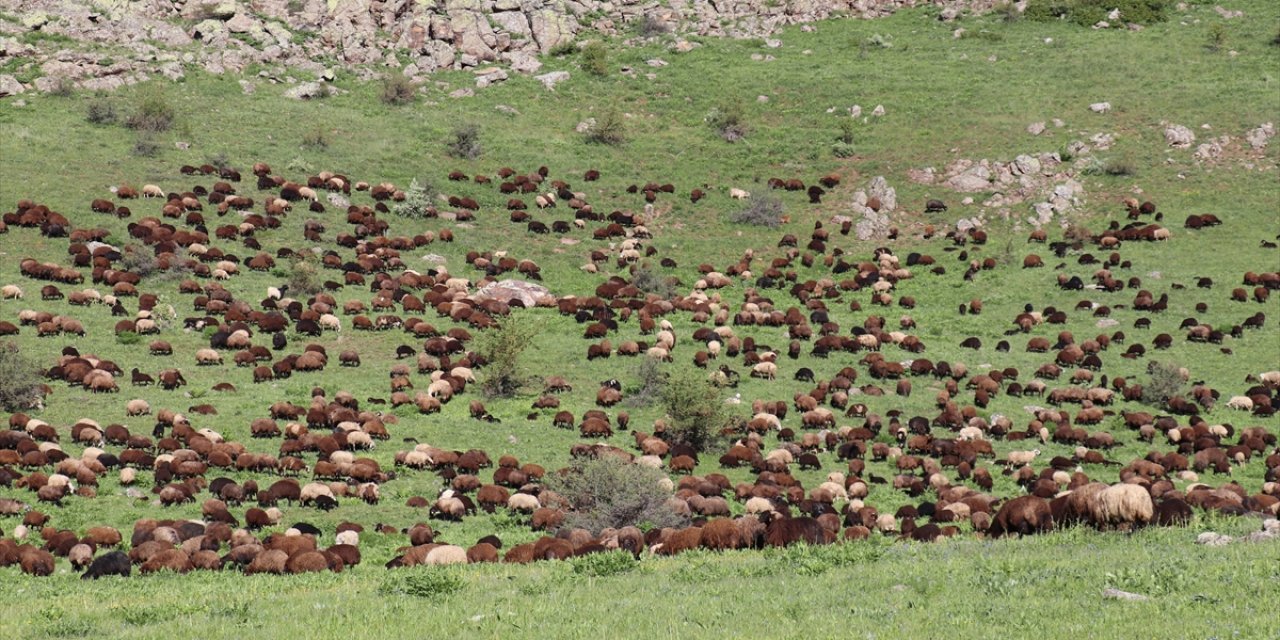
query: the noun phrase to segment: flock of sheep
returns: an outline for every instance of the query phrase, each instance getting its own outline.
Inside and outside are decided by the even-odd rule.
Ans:
[[[1106,302],[1068,309],[1027,307],[1015,317],[993,319],[1049,359],[1030,377],[1012,367],[974,368],[924,357],[929,347],[910,312],[927,302],[899,292],[915,277],[948,277],[935,257],[843,241],[850,228],[814,224],[807,242],[788,232],[775,247],[749,249],[728,265],[702,264],[688,292],[665,298],[642,290],[633,279],[639,264],[679,267],[660,253],[647,215],[596,211],[586,194],[546,170],[448,177],[506,197],[509,222],[531,234],[590,234],[587,274],[611,273],[593,292],[506,299],[480,297],[479,288],[511,272],[543,278],[533,260],[477,247],[465,254],[470,276],[437,267],[424,274],[409,268],[409,255],[435,242],[454,242],[454,230],[395,235],[405,225],[389,213],[406,195],[390,183],[371,184],[328,172],[292,183],[258,162],[255,193],[232,168],[184,167],[182,174],[217,180],[184,193],[121,186],[115,199],[154,198],[158,215],[134,219],[134,208],[103,199],[68,215],[27,199],[2,217],[0,232],[64,240],[70,265],[22,259],[21,281],[0,287],[0,332],[21,345],[71,334],[81,346],[101,338],[87,329],[116,318],[114,336],[149,335],[123,365],[68,344],[44,368],[44,399],[10,415],[0,438],[0,515],[22,520],[0,531],[0,565],[49,576],[62,558],[88,578],[160,571],[241,569],[245,574],[341,571],[361,563],[361,535],[401,536],[404,544],[387,567],[495,561],[531,562],[617,549],[636,554],[846,543],[881,534],[923,542],[972,532],[984,536],[1032,535],[1077,523],[1108,531],[1187,524],[1196,510],[1280,516],[1280,458],[1272,415],[1280,394],[1280,371],[1240,377],[1239,388],[1217,390],[1203,383],[1144,412],[1142,384],[1105,370],[1120,344],[1130,360],[1173,339],[1145,332],[1176,290],[1156,297],[1128,267],[1124,243],[1170,240],[1153,204],[1130,202],[1131,224],[1048,245],[1057,258],[1093,265],[1092,290]],[[720,386],[736,386],[745,372],[762,397],[741,399],[752,413],[725,429],[726,447],[701,451],[679,440],[665,418],[639,427],[617,405],[627,397],[627,386],[612,378],[589,392],[598,407],[574,412],[559,399],[574,386],[561,375],[548,376],[528,416],[494,416],[478,398],[469,402],[468,415],[480,421],[527,419],[581,433],[567,456],[614,459],[664,470],[670,508],[689,526],[642,531],[633,526],[591,531],[563,526],[572,504],[542,483],[566,459],[522,463],[514,455],[444,449],[421,443],[379,461],[373,452],[380,443],[409,433],[390,409],[405,406],[421,421],[473,389],[489,363],[474,350],[473,335],[532,305],[582,323],[587,348],[562,360],[632,357],[691,362]],[[305,522],[308,512],[342,510],[349,501],[380,504],[383,486],[409,473],[440,475],[443,492],[407,500],[439,524],[505,509],[540,533],[534,541],[509,546],[492,534],[470,545],[448,544],[427,521],[403,527],[345,521],[330,533]],[[203,403],[180,413],[137,398],[119,400],[119,413],[52,425],[39,417],[44,403],[75,402],[78,395],[154,387],[169,406],[180,401],[187,366],[216,371],[223,377]],[[105,479],[134,496],[153,495],[158,517],[171,506],[199,502],[200,519],[141,518],[127,536],[112,526],[65,529],[58,514],[96,496]],[[260,300],[236,285],[239,278],[301,255],[278,231],[305,207],[304,240],[328,247],[318,257],[328,279],[319,292],[298,295],[279,285]],[[339,366],[366,367],[362,360],[389,361],[386,396],[358,400],[329,369],[331,336],[391,331],[406,336],[394,354],[342,348]],[[1219,345],[1265,327],[1265,310],[1280,273],[1241,274],[1253,297],[1218,296],[1239,309],[1235,327],[1183,323],[1187,341]],[[216,421],[220,394],[251,393],[257,384],[310,375],[317,386],[305,403],[264,402],[249,425]],[[1123,290],[1132,290],[1133,336],[1120,331],[1082,338],[1055,329],[1073,312],[1101,318],[1124,306]],[[128,243],[154,254],[156,273],[182,272],[181,282],[129,271],[122,239],[94,223],[99,214],[127,220]],[[471,197],[457,196],[427,214],[437,221],[506,224]],[[868,408],[911,395],[915,386],[935,393],[930,416]],[[1046,399],[1024,422],[987,410],[1001,395]],[[1203,417],[1225,393],[1228,407],[1271,427],[1212,424]],[[813,204],[840,184],[836,175],[808,188],[799,179],[771,180],[769,187],[806,192]],[[1016,265],[962,255],[963,280]],[[980,252],[985,232],[946,233],[949,250]],[[650,183],[628,189],[649,204],[676,197],[673,185]],[[325,191],[369,199],[335,216],[325,211]],[[1130,460],[1114,458],[1121,439],[1143,441],[1151,452]],[[184,355],[169,343],[202,330],[209,343]],[[871,497],[899,491],[911,503],[881,512]],[[813,388],[787,396],[774,391],[788,375]],[[1187,220],[1188,233],[1210,233],[1219,220]],[[983,314],[979,296],[960,306],[960,315]],[[140,431],[116,422],[125,417],[155,421]],[[1017,348],[1006,338],[989,347],[991,357]],[[1046,261],[1031,253],[1021,268],[1043,268]],[[1009,477],[1014,494],[996,489],[996,476]],[[799,475],[822,472],[821,481],[804,487]],[[693,207],[710,195],[700,187],[688,196]],[[963,349],[984,349],[976,335],[960,342]],[[1060,288],[1074,291],[1080,278],[1064,278]],[[1107,422],[1124,432],[1089,431]],[[1071,455],[1045,455],[1054,446]]]

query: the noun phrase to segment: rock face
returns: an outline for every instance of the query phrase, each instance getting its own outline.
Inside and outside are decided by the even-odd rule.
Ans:
[[[20,28],[65,36],[80,42],[127,47],[132,53],[128,69],[111,69],[95,63],[106,55],[86,52],[75,84],[86,87],[102,77],[115,76],[120,85],[159,73],[159,64],[178,60],[214,73],[238,72],[251,64],[280,65],[317,75],[324,69],[316,60],[335,59],[342,64],[361,68],[367,78],[384,63],[394,63],[408,76],[501,62],[522,73],[537,73],[539,65],[535,57],[572,41],[585,27],[610,35],[630,33],[639,22],[647,19],[680,36],[763,37],[786,25],[812,22],[839,15],[862,18],[880,17],[930,0],[677,0],[643,3],[638,0],[257,0],[141,0],[102,2],[75,0],[3,0],[5,11],[19,18]],[[992,9],[996,0],[949,0],[946,4],[954,12],[974,13]],[[195,41],[207,45],[194,54],[165,51],[164,47],[187,47]],[[37,64],[57,55],[51,44],[49,51],[33,51]],[[694,45],[680,37],[674,51],[686,51]],[[171,68],[164,76],[182,77]]]

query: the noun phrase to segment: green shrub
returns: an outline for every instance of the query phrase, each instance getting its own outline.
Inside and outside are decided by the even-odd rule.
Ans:
[[[391,212],[403,217],[423,219],[430,217],[431,200],[434,189],[428,182],[413,178],[405,192],[405,199],[401,202],[395,204]]]
[[[464,586],[462,579],[454,573],[446,569],[431,568],[421,573],[414,572],[395,576],[384,581],[379,588],[379,592],[384,595],[404,595],[421,598],[446,598],[461,590]]]
[[[303,133],[301,144],[304,148],[315,149],[324,149],[328,147],[329,142],[328,135],[323,126],[314,126]]]
[[[636,31],[637,35],[642,38],[649,38],[658,37],[667,34],[669,31],[667,24],[651,15],[645,15],[641,20],[637,22]]]
[[[1041,21],[1066,20],[1088,28],[1101,21],[1108,21],[1115,27],[1121,27],[1129,23],[1149,25],[1161,22],[1166,19],[1170,2],[1166,0],[1029,0],[1024,14],[1027,19]],[[1120,20],[1111,22],[1106,18],[1112,10],[1119,10]]]
[[[662,274],[646,262],[636,266],[632,273],[631,283],[643,292],[657,295],[665,299],[673,297],[677,292],[676,279]]]
[[[114,101],[102,96],[96,96],[88,102],[86,109],[86,121],[92,124],[105,125],[115,124],[118,120],[118,116]]]
[[[48,94],[58,97],[69,97],[73,95],[74,91],[74,82],[66,78],[58,78],[50,89]]]
[[[581,53],[581,63],[583,70],[592,75],[599,77],[603,77],[609,74],[608,50],[605,45],[599,41],[592,41],[582,48]]]
[[[530,316],[510,315],[499,320],[496,325],[483,331],[475,339],[477,350],[485,360],[486,364],[483,369],[484,377],[480,387],[487,397],[512,397],[528,382],[527,376],[522,373],[520,359],[522,353],[539,333]]]
[[[124,331],[116,334],[116,342],[121,345],[133,345],[137,344],[141,341],[141,337],[138,333],[131,331]]]
[[[287,276],[287,282],[290,292],[305,295],[312,295],[322,290],[323,286],[321,274],[314,261],[304,259],[291,262]]]
[[[37,363],[24,355],[16,342],[2,342],[0,346],[0,407],[10,413],[37,407],[40,402],[40,386],[42,382],[42,371]]]
[[[1226,42],[1227,28],[1222,22],[1210,24],[1207,34],[1205,49],[1213,54],[1221,51],[1226,48]]]
[[[553,57],[564,57],[576,53],[579,49],[577,43],[571,40],[558,43],[549,50],[548,54]]]
[[[125,121],[126,126],[137,131],[151,133],[159,133],[167,131],[172,127],[176,118],[176,110],[162,93],[158,91],[152,91],[141,95],[133,111]]]
[[[837,141],[831,145],[831,150],[834,157],[844,159],[852,157],[856,154],[856,148],[852,143],[848,143],[841,141]]]
[[[1171,398],[1181,396],[1186,382],[1182,375],[1181,366],[1176,363],[1152,360],[1148,363],[1147,368],[1148,380],[1142,387],[1142,402],[1152,405],[1161,406]]]
[[[635,526],[645,529],[659,527],[676,527],[686,525],[686,520],[672,509],[670,502],[674,493],[663,488],[661,481],[667,477],[661,470],[634,464],[615,456],[607,455],[600,458],[576,459],[563,473],[549,474],[544,480],[548,488],[565,498],[572,507],[565,520],[565,526],[585,528],[595,534],[606,528],[617,528]]]
[[[728,142],[735,142],[744,138],[748,131],[745,121],[745,109],[741,101],[730,101],[718,105],[707,114],[704,119],[711,128],[716,131],[721,138]]]
[[[480,128],[474,124],[465,124],[454,129],[451,135],[451,139],[446,146],[446,151],[451,157],[469,160],[474,160],[482,155],[482,147],[480,141]]]
[[[160,144],[153,135],[140,133],[135,140],[131,151],[135,156],[148,158],[158,156],[160,149]]]
[[[782,222],[784,207],[782,201],[773,195],[766,194],[764,195],[754,195],[749,198],[745,207],[731,215],[730,220],[735,223],[774,228],[779,226]]]
[[[700,451],[704,451],[720,438],[720,431],[731,422],[732,417],[726,412],[720,389],[697,370],[685,368],[677,370],[669,375],[661,391],[662,402],[671,423],[666,432],[668,440],[673,443],[686,444]]]
[[[636,376],[639,381],[638,387],[633,390],[629,390],[623,402],[628,406],[635,407],[647,407],[662,398],[667,381],[667,376],[658,360],[647,357],[640,359],[636,372]]]
[[[994,11],[1005,23],[1013,23],[1022,20],[1024,14],[1019,9],[1015,2],[1006,2],[996,7]]]
[[[385,104],[397,106],[408,104],[414,101],[416,94],[416,87],[412,80],[398,70],[387,74],[383,77],[380,94],[380,100]]]
[[[593,553],[575,558],[571,561],[573,569],[576,574],[598,577],[603,577],[622,574],[629,572],[638,566],[638,562],[632,554],[623,550],[614,550],[609,552]]]
[[[596,121],[585,133],[585,138],[587,143],[615,146],[621,145],[626,142],[626,125],[621,113],[614,109],[608,109],[599,116]]]

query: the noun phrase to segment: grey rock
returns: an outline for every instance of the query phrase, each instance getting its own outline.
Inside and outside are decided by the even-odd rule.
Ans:
[[[1148,601],[1150,597],[1140,594],[1128,592],[1113,588],[1107,588],[1102,592],[1103,598],[1130,601]]]
[[[25,88],[13,75],[0,75],[0,97],[17,95],[25,92]]]
[[[1042,121],[1040,122],[1036,122],[1029,125],[1028,124],[1027,131],[1029,134],[1038,136],[1046,130],[1046,123]]]
[[[306,100],[324,97],[327,93],[327,87],[319,82],[304,82],[292,87],[284,92],[284,97],[297,100]]]
[[[1270,139],[1276,135],[1275,127],[1273,123],[1269,122],[1252,129],[1245,134],[1245,140],[1253,149],[1258,150],[1265,148],[1268,144]]]
[[[1106,113],[1110,111],[1112,107],[1111,103],[1107,102],[1099,102],[1088,105],[1090,110],[1095,113]]]
[[[1167,144],[1173,148],[1189,148],[1195,141],[1196,137],[1193,131],[1186,126],[1174,124],[1167,127],[1164,132],[1164,137]]]
[[[475,292],[474,297],[477,301],[491,299],[509,302],[514,299],[520,299],[526,307],[533,307],[541,297],[552,295],[547,287],[526,281],[510,279],[489,284]]]
[[[536,76],[535,77],[547,90],[554,91],[556,85],[570,78],[569,72],[565,71],[556,71]]]

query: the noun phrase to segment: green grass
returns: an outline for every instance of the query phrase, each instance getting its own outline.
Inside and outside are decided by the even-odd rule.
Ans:
[[[1274,4],[1253,0],[1235,3],[1249,18],[1225,22],[1201,4],[1138,32],[1087,30],[1066,22],[1004,21],[996,14],[942,25],[930,11],[905,11],[880,21],[825,21],[813,33],[786,30],[771,62],[753,61],[761,42],[705,39],[692,53],[672,53],[661,42],[607,52],[610,66],[643,69],[649,57],[668,60],[654,78],[581,73],[577,56],[547,57],[545,71],[568,69],[574,76],[549,93],[533,78],[517,76],[460,101],[447,94],[474,81],[470,73],[439,73],[412,105],[390,106],[379,101],[381,86],[339,73],[337,95],[311,102],[285,101],[271,85],[244,96],[234,79],[188,71],[185,82],[125,89],[109,100],[122,107],[150,99],[173,107],[173,128],[155,134],[155,155],[134,156],[135,132],[84,121],[95,95],[23,96],[27,106],[0,105],[0,211],[30,197],[125,245],[128,223],[161,213],[157,200],[130,201],[130,221],[92,213],[87,205],[121,183],[183,192],[214,179],[178,174],[177,167],[223,157],[244,173],[258,160],[294,181],[325,169],[374,183],[425,180],[442,194],[474,197],[482,206],[473,224],[385,215],[392,236],[451,229],[458,239],[401,254],[408,268],[427,269],[422,255],[438,254],[456,276],[481,277],[463,261],[466,251],[492,249],[537,262],[554,295],[587,295],[619,269],[611,259],[594,275],[580,270],[591,250],[610,251],[590,230],[538,237],[507,221],[506,200],[493,186],[446,180],[450,170],[493,177],[503,165],[527,174],[543,164],[601,211],[643,212],[645,202],[625,187],[652,181],[678,187],[654,203],[652,275],[675,278],[686,295],[704,263],[723,271],[752,248],[757,273],[785,251],[775,245],[784,232],[806,239],[819,220],[851,261],[868,260],[877,245],[933,255],[948,272],[938,277],[919,267],[893,293],[920,301],[915,309],[873,307],[865,291],[826,300],[844,335],[871,314],[914,317],[929,360],[1019,368],[1022,383],[1053,355],[1025,353],[1025,340],[1069,330],[1080,340],[1120,330],[1147,346],[1158,332],[1174,336],[1174,348],[1136,360],[1120,359],[1121,344],[1102,354],[1106,374],[1143,382],[1148,359],[1178,362],[1224,395],[1206,421],[1279,430],[1280,422],[1229,411],[1224,400],[1246,390],[1245,374],[1280,368],[1277,295],[1264,305],[1229,301],[1244,272],[1280,269],[1276,251],[1258,245],[1278,233],[1277,146],[1204,166],[1164,144],[1162,121],[1187,125],[1201,138],[1243,132],[1280,116]],[[986,542],[971,535],[930,546],[877,541],[837,548],[643,558],[635,568],[560,564],[452,568],[437,581],[426,568],[393,573],[382,568],[406,536],[363,535],[364,565],[343,574],[278,578],[199,574],[99,581],[89,590],[61,560],[52,579],[31,579],[5,568],[0,634],[9,637],[169,637],[175,631],[207,637],[362,631],[368,637],[489,636],[532,630],[551,637],[582,637],[625,621],[626,636],[753,637],[801,634],[817,637],[989,637],[994,628],[1052,636],[1273,638],[1277,575],[1271,545],[1206,548],[1191,544],[1198,531],[1251,532],[1258,521],[1199,515],[1191,528],[1122,535],[1073,530],[1027,540]],[[0,319],[13,322],[25,307],[72,315],[89,328],[85,339],[37,339],[29,327],[17,339],[24,351],[49,367],[65,344],[147,372],[178,366],[191,384],[178,392],[129,387],[127,373],[119,395],[92,395],[57,382],[41,418],[58,427],[70,452],[67,427],[83,416],[149,434],[152,419],[123,416],[127,399],[145,397],[157,411],[211,402],[220,415],[191,419],[259,452],[275,452],[280,441],[249,439],[249,423],[280,398],[304,405],[313,386],[385,399],[396,345],[419,342],[400,332],[361,334],[343,317],[343,331],[314,341],[291,333],[288,354],[322,341],[333,361],[326,372],[255,385],[247,368],[195,366],[193,353],[207,338],[181,329],[181,318],[197,315],[175,280],[147,279],[140,289],[160,295],[161,338],[173,343],[175,356],[148,357],[148,337],[116,339],[109,309],[39,300],[40,283],[19,275],[19,258],[67,263],[67,242],[15,227],[0,239],[0,284],[18,283],[28,298],[0,303]],[[1026,242],[1028,205],[987,213],[990,242],[958,248],[920,232],[980,213],[943,187],[911,183],[906,171],[968,158],[1001,160],[1058,149],[1101,132],[1114,134],[1117,170],[1079,177],[1087,198],[1066,220],[1096,231],[1126,220],[1119,200],[1136,192],[1158,203],[1174,236],[1168,243],[1127,243],[1117,251],[1133,265],[1114,274],[1171,300],[1147,331],[1133,329],[1135,287],[1116,293],[1058,291],[1058,273],[1089,278],[1098,267]],[[526,421],[535,393],[485,403],[500,425],[468,419],[471,389],[437,415],[422,417],[406,406],[393,411],[392,439],[368,454],[387,468],[407,437],[449,449],[480,449],[557,469],[579,436],[551,426],[550,410]],[[581,326],[549,309],[520,312],[540,329],[522,359],[530,375],[564,374],[574,385],[561,404],[578,415],[592,407],[598,381],[615,376],[636,392],[640,362],[618,357],[587,362]],[[909,399],[869,377],[857,354],[781,361],[778,381],[751,380],[739,360],[720,359],[741,372],[739,416],[758,398],[787,400],[813,386],[791,380],[802,365],[826,379],[846,365],[889,394],[856,397],[876,414],[933,415],[938,382],[920,377]],[[403,504],[412,496],[436,496],[442,481],[432,473],[400,470],[376,507],[348,499],[333,513],[285,506],[285,524],[307,520],[330,532],[341,520],[406,527],[428,516]],[[199,504],[162,508],[126,496],[113,475],[102,479],[96,499],[69,498],[51,525],[79,530],[106,522],[124,529],[139,517],[198,518]],[[776,230],[729,223],[731,187],[765,195],[767,179],[799,177],[808,184],[833,171],[844,180],[815,206],[801,193],[774,191],[792,220]],[[877,174],[897,189],[899,240],[859,243],[828,222]],[[466,545],[494,532],[509,546],[537,538],[522,517],[500,514],[432,524],[446,541]],[[264,250],[302,246],[305,220],[322,221],[325,241],[351,229],[340,206],[319,215],[296,206],[279,230],[258,233]],[[1186,317],[1228,328],[1260,310],[1270,316],[1266,327],[1220,345],[1188,343],[1178,325]],[[1121,402],[1100,426],[1124,443],[1107,457],[1122,463],[1168,445],[1147,445],[1125,430],[1117,412],[1154,408]],[[620,147],[586,144],[574,125],[611,111],[621,114],[627,142]],[[1027,302],[1067,310],[1068,324],[1004,336]],[[726,103],[740,105],[751,134],[730,145],[703,118]],[[473,160],[447,157],[444,143],[461,123],[477,123],[485,154]],[[224,285],[254,305],[284,277],[243,270]],[[980,415],[1007,414],[1021,430],[1043,399],[999,397]],[[671,317],[680,341],[669,369],[690,366],[696,322],[679,312]],[[885,513],[922,501],[877,484],[866,501]],[[1262,487],[1262,461],[1256,457],[1229,477],[1253,494]],[[736,334],[785,350],[788,340],[777,328],[735,327]],[[1220,22],[1236,58],[1204,51],[1210,25]],[[794,471],[807,488],[845,466],[824,452],[821,471]],[[961,248],[973,259],[995,257],[999,266],[965,282]],[[1079,300],[1110,305],[1119,326],[1100,329]],[[1184,216],[1210,211],[1225,222],[1218,229],[1183,230]],[[886,115],[844,127],[852,104],[885,106]],[[629,406],[633,428],[650,432],[659,408]],[[1100,599],[1109,585],[1152,596],[1141,604]],[[735,311],[751,282],[739,281],[718,293]],[[832,141],[847,134],[855,146],[850,159],[832,157]],[[338,369],[336,353],[357,348],[363,367]],[[1026,124],[1055,118],[1067,123],[1033,138]],[[784,291],[765,291],[780,311],[801,304]],[[958,315],[955,308],[977,297],[985,303],[982,316]],[[547,223],[573,215],[563,206],[532,214]],[[371,299],[366,286],[339,291],[338,301]],[[630,321],[610,340],[648,339]],[[799,282],[832,275],[794,262]],[[1115,481],[1116,467],[1084,466],[1091,477]],[[996,472],[996,495],[1014,495],[1021,489]],[[1043,255],[1047,269],[1022,270],[1022,256]],[[35,503],[27,490],[0,487],[0,496]],[[923,214],[928,198],[945,199],[947,213]],[[1115,107],[1108,116],[1089,113],[1087,104],[1107,100]],[[1041,459],[1071,454],[1072,447],[1049,443]],[[234,222],[205,207],[209,229]],[[223,251],[253,255],[237,242],[213,241]],[[442,331],[458,325],[429,312],[425,319]],[[619,432],[609,442],[632,451],[632,435]],[[740,468],[723,472],[735,483],[755,479]],[[711,194],[695,206],[686,197],[695,186]],[[697,474],[716,472],[715,455],[705,456]],[[248,179],[237,186],[260,203],[263,197]],[[997,36],[952,38],[954,27]],[[222,380],[239,387],[232,395],[209,391]],[[984,342],[977,352],[958,347],[970,335]],[[519,114],[490,118],[499,105],[514,105]],[[905,361],[911,354],[886,346],[885,358]],[[892,465],[874,463],[870,472],[892,477]],[[998,454],[1032,444],[996,442]],[[1198,276],[1213,277],[1214,289],[1195,289]],[[864,46],[876,33],[893,47]],[[239,482],[268,475],[225,473]],[[580,180],[593,167],[601,181]]]

